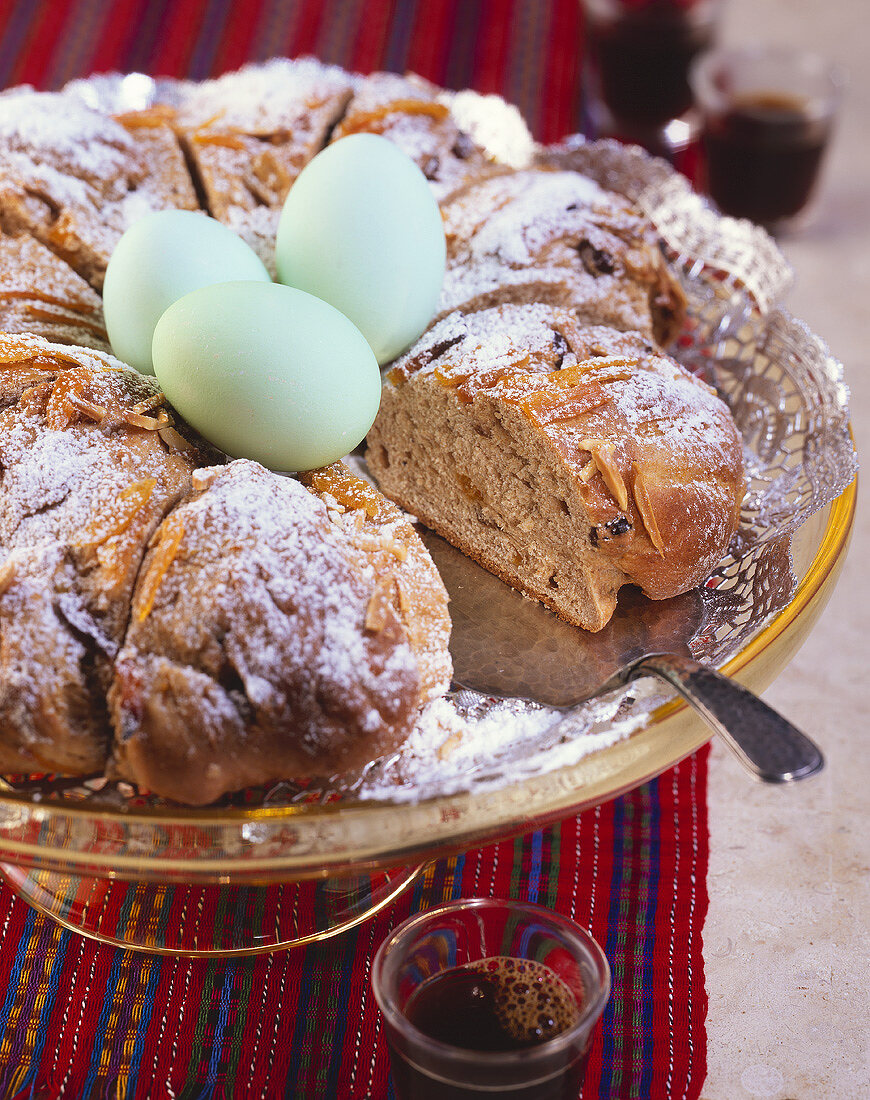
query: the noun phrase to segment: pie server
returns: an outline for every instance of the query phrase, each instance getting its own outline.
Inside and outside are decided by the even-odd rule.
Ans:
[[[454,665],[454,684],[483,694],[523,699],[564,710],[650,674],[672,686],[729,745],[747,769],[763,782],[782,783],[807,778],[824,768],[823,755],[812,741],[752,693],[691,656],[688,643],[702,624],[703,604],[696,591],[664,601],[650,601],[634,589],[623,589],[616,614],[602,631],[592,634],[567,624],[537,602],[525,598],[434,533],[420,531],[449,592],[453,626],[450,649]]]

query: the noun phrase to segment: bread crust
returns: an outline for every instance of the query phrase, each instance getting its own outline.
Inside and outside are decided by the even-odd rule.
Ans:
[[[571,309],[584,323],[607,325],[617,329],[639,331],[666,347],[678,333],[685,315],[685,294],[665,264],[653,226],[625,198],[604,190],[577,172],[537,167],[516,171],[498,170],[481,176],[450,197],[443,206],[449,263],[440,306],[441,316],[458,309],[466,312],[485,309],[498,304],[543,302]]]
[[[209,803],[227,791],[279,779],[356,768],[399,747],[415,725],[421,705],[448,685],[446,593],[432,565],[420,573],[422,543],[396,508],[337,467],[311,478],[312,490],[244,459],[197,473],[198,494],[170,514],[159,528],[138,580],[125,642],[116,662],[109,703],[116,734],[111,772],[167,797],[194,804]],[[435,637],[422,641],[420,629],[434,628]]]
[[[28,234],[13,237],[0,233],[0,331],[7,333],[32,333],[44,336],[52,342],[92,348],[107,354],[111,352],[105,327],[101,300],[98,294],[62,260]]]
[[[33,337],[0,336],[0,376],[13,373],[18,348],[37,360],[51,379],[32,386],[0,414],[0,466],[3,472],[3,491],[0,495],[0,549],[2,556],[0,595],[0,771],[87,774],[103,770],[110,736],[105,702],[113,661],[124,635],[133,586],[149,538],[168,509],[189,490],[191,473],[207,453],[173,429],[171,446],[159,434],[172,425],[156,383],[109,359],[77,353]]]
[[[409,517],[368,482],[355,475],[340,461],[326,468],[300,474],[300,481],[323,501],[332,522],[342,530],[353,549],[373,567],[404,628],[410,645],[417,659],[420,680],[419,693],[421,706],[443,695],[450,686],[452,667],[448,646],[451,628],[448,606],[448,595],[437,569]]]
[[[0,335],[0,466],[3,472],[0,517],[0,767],[4,773],[114,774],[181,802],[204,803],[251,783],[359,766],[397,747],[413,727],[422,706],[448,689],[451,674],[446,590],[407,516],[340,464],[307,475],[309,488],[249,462],[199,469],[220,456],[197,439],[166,405],[157,383],[106,355],[50,344],[35,335]],[[309,577],[293,608],[262,637],[263,591],[279,592],[298,576]],[[247,702],[273,687],[249,718],[238,689],[243,680],[230,655],[250,670],[269,649],[280,654],[276,667],[255,672],[242,695]],[[200,507],[225,482],[244,483],[216,506]],[[235,575],[226,605],[215,605],[216,585]],[[239,531],[246,516],[253,536],[246,545]]]
[[[173,128],[179,137],[206,210],[245,239],[274,275],[274,241],[283,202],[300,171],[322,149],[350,99],[355,78],[341,69],[307,58],[293,61],[277,58],[263,64],[251,65],[200,84],[187,84],[170,116]]]
[[[492,163],[483,148],[459,126],[450,108],[450,95],[416,75],[404,76],[380,71],[360,79],[345,114],[332,135],[332,140],[362,132],[379,134],[386,137],[404,151],[419,167],[429,182],[435,196],[440,201],[483,173]]]
[[[721,530],[706,542],[678,530],[700,495],[663,474],[673,454],[626,419],[599,411],[675,390],[695,412],[697,390],[654,347],[670,339],[682,318],[682,293],[663,262],[654,230],[629,204],[572,172],[529,168],[532,140],[518,113],[493,98],[443,91],[413,76],[357,75],[307,59],[271,61],[204,84],[174,82],[168,101],[114,115],[89,81],[58,94],[12,89],[0,102],[0,329],[0,385],[0,460],[8,465],[0,499],[0,633],[6,640],[0,718],[0,770],[83,773],[102,769],[110,740],[116,738],[113,772],[180,801],[204,802],[247,783],[356,765],[396,746],[412,727],[421,706],[445,692],[450,678],[446,592],[408,517],[339,465],[304,476],[309,493],[272,474],[245,475],[254,511],[294,494],[295,508],[319,534],[300,557],[298,568],[317,589],[314,564],[327,560],[356,615],[352,637],[367,687],[325,676],[313,704],[300,669],[291,675],[280,661],[262,675],[249,673],[263,655],[250,650],[264,585],[279,583],[263,562],[264,544],[238,542],[227,518],[185,543],[223,486],[244,481],[234,464],[192,492],[194,467],[221,461],[162,405],[153,381],[137,379],[107,355],[98,293],[112,248],[129,224],[148,209],[203,207],[248,240],[270,268],[280,207],[299,170],[328,142],[360,130],[384,134],[417,161],[443,208],[450,265],[443,308],[461,307],[470,317],[455,341],[455,318],[433,328],[394,371],[372,437],[372,465],[404,434],[407,457],[421,467],[413,476],[378,470],[395,498],[505,579],[594,630],[608,619],[618,586],[633,578],[656,594],[683,583],[720,546]],[[247,575],[227,623],[217,623],[207,576],[225,582],[228,561]],[[706,532],[733,497],[731,454],[722,464],[722,498],[698,506]],[[553,545],[535,559],[521,533],[530,516],[553,532]],[[592,392],[611,396],[584,412],[584,440],[566,426]],[[477,333],[490,361],[482,373],[469,369],[468,342]],[[81,481],[63,488],[63,464],[73,449]],[[507,512],[491,490],[502,483],[520,485]],[[480,332],[475,310],[491,310],[501,329]],[[205,657],[184,649],[186,632],[200,629]],[[454,494],[427,496],[416,485],[430,477]],[[37,692],[35,653],[53,670]],[[50,437],[57,453],[43,472],[36,463]],[[325,616],[314,610],[296,619],[324,631]],[[529,341],[521,331],[532,316],[545,335]],[[274,533],[276,547],[291,544],[293,524]],[[286,614],[278,632],[297,643]],[[394,682],[377,670],[395,658]],[[687,458],[680,465],[688,485],[695,468]],[[281,577],[297,568],[284,556]],[[236,517],[248,513],[231,493]],[[186,618],[174,609],[189,600]]]
[[[64,261],[97,290],[101,288],[109,258],[120,237],[133,220],[147,212],[167,208],[197,209],[195,193],[173,130],[161,120],[140,127],[135,113],[120,121],[91,108],[73,96],[56,93],[38,93],[24,87],[0,96],[0,228],[9,235],[30,234]]]

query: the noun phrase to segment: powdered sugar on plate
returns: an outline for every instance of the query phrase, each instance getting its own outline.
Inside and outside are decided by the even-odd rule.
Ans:
[[[371,765],[357,779],[342,777],[341,788],[364,801],[416,802],[423,798],[446,796],[468,790],[479,792],[494,790],[564,767],[572,766],[587,756],[620,742],[645,725],[647,712],[667,697],[651,683],[633,686],[629,693],[616,693],[595,700],[572,712],[563,712],[519,700],[497,699],[462,690],[429,705],[400,752]],[[642,701],[644,715],[632,713],[632,707]]]

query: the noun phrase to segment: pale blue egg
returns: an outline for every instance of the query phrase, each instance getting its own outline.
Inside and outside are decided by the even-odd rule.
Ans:
[[[243,240],[221,223],[201,213],[179,210],[166,210],[148,214],[133,224],[122,236],[112,254],[107,268],[103,290],[103,305],[108,336],[115,356],[143,373],[154,374],[151,352],[153,333],[159,318],[171,304],[191,291],[207,285],[235,280],[272,281],[261,260]]]
[[[156,376],[169,401],[196,430],[228,455],[255,460],[272,469],[284,471],[307,470],[330,464],[355,448],[363,440],[377,413],[381,393],[379,369],[374,354],[359,330],[341,313],[320,299],[278,283],[231,282],[199,288],[172,304],[158,321],[153,338],[153,359]]]
[[[282,211],[276,240],[276,265],[280,281],[324,299],[348,316],[365,335],[381,364],[393,359],[419,336],[432,319],[438,305],[445,269],[445,239],[441,214],[426,179],[416,164],[390,141],[375,134],[357,134],[339,140],[317,155],[303,170],[289,192]]]

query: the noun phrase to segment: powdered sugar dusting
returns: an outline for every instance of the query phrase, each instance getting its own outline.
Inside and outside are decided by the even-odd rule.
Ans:
[[[483,95],[472,90],[463,90],[456,92],[445,92],[438,98],[447,104],[458,126],[470,135],[477,144],[481,146],[493,161],[516,168],[523,168],[531,163],[535,153],[535,143],[523,117],[517,108],[496,95]]]
[[[583,758],[622,741],[646,724],[646,713],[665,698],[665,694],[648,681],[633,687],[630,693],[610,694],[568,713],[517,700],[500,700],[463,691],[428,705],[400,753],[373,764],[356,779],[349,779],[349,789],[363,801],[417,802],[422,798],[441,797],[468,790],[483,793],[576,764]],[[640,717],[634,709],[640,700],[644,715]]]
[[[182,105],[181,116],[186,125],[205,125],[218,130],[232,130],[249,134],[268,134],[283,130],[294,115],[303,123],[312,109],[325,99],[351,90],[355,78],[338,67],[324,64],[312,58],[295,59],[275,58],[260,64],[251,64],[213,80],[190,86]]]
[[[414,74],[402,76],[392,73],[378,72],[359,79],[346,113],[335,132],[335,139],[359,132],[382,134],[414,160],[426,177],[435,196],[439,201],[486,168],[492,159],[475,138],[464,130],[451,109],[450,96]]]
[[[0,96],[0,145],[12,152],[23,153],[31,162],[74,167],[76,176],[93,180],[110,178],[123,171],[126,161],[134,147],[133,139],[122,126],[103,114],[78,103],[60,93],[37,93],[31,90],[24,90],[18,93]]]
[[[645,370],[633,374],[629,384],[611,388],[610,392],[615,407],[624,424],[638,432],[644,429],[657,432],[677,462],[676,455],[705,457],[707,463],[712,463],[712,449],[721,449],[723,438],[736,439],[736,432],[731,437],[725,433],[727,413],[722,402],[705,384],[694,378],[675,364],[660,357],[645,360]]]
[[[0,162],[7,177],[21,183],[26,191],[29,187],[39,194],[45,194],[64,206],[84,205],[95,200],[95,192],[87,181],[70,174],[66,167],[58,168],[49,163],[36,163],[28,154],[12,150],[8,151],[0,151]],[[0,184],[0,195],[4,188]]]
[[[575,173],[547,173],[546,197],[531,184],[502,209],[497,198],[491,212],[470,209],[462,293],[473,283],[477,288],[521,282],[526,276],[515,268],[537,268],[539,280],[560,283],[565,271],[556,264],[541,271],[544,255],[564,235],[631,229],[631,223],[613,214],[620,202]],[[46,117],[14,121],[11,110],[3,124],[4,97],[0,97],[0,142],[6,143],[6,164],[22,178],[39,162],[38,187],[63,206],[100,209],[109,248],[115,233],[152,208],[145,189],[116,194],[105,204],[102,183],[130,176],[131,137],[108,117],[90,118],[85,108],[68,106],[63,110],[77,119],[56,141],[52,135],[53,119]],[[434,702],[410,738],[400,770],[416,772],[412,797],[488,779],[509,760],[525,765],[525,753],[556,725],[556,713],[514,702],[474,713],[459,699]],[[300,591],[294,563],[310,552],[301,518],[283,559],[274,520],[292,502],[274,497],[274,512],[263,518],[261,491],[242,491],[240,478],[215,511],[187,512],[188,517],[223,533],[227,514],[243,519],[228,532],[233,547],[237,538],[256,547],[256,565],[238,578],[256,594],[249,625],[250,636],[232,654],[251,703],[267,709],[275,695],[271,674],[287,652],[271,632]],[[359,88],[362,80],[313,61],[275,61],[202,85],[178,86],[176,100],[191,124],[265,135],[286,125],[288,103],[300,105],[302,127],[326,92]],[[44,433],[31,446],[23,420],[10,435],[9,446],[31,450],[27,478],[11,491],[7,535],[11,544],[27,526],[27,540],[52,546],[59,533],[51,507],[70,498],[63,531],[85,522],[77,509],[80,481],[90,482],[98,505],[118,490],[89,471],[72,432]],[[483,372],[514,366],[518,343],[527,357],[524,369],[542,373],[575,365],[578,356],[560,346],[546,310],[534,308],[508,332],[501,331],[502,317],[490,333],[453,315],[414,349],[418,357],[455,338],[463,340]],[[314,584],[313,607],[327,617],[322,638],[303,655],[317,675],[336,683],[343,692],[353,691],[365,662],[352,650],[361,633],[350,629],[338,585],[325,582],[326,559],[317,558],[320,580]],[[505,142],[511,108],[491,102],[488,120],[475,124],[473,115],[485,97],[431,92],[450,112],[450,131],[461,126],[491,155],[493,143],[504,142],[496,158],[520,164],[526,156],[524,125],[516,125]],[[381,681],[366,686],[387,693],[386,706],[398,705],[399,686],[412,667],[407,646],[399,645],[385,657]],[[564,745],[565,763],[626,734],[625,724],[615,710],[606,714],[610,728],[602,732],[583,728],[584,736]],[[217,594],[215,607],[226,612],[235,579],[223,557],[204,570],[210,584],[203,600]],[[410,115],[396,118],[390,137],[419,157],[426,153],[428,139]],[[273,212],[265,207],[240,215],[238,228],[259,242],[274,238]],[[206,709],[238,717],[226,694],[210,680],[202,686]],[[377,706],[362,706],[358,717],[361,730],[376,731],[380,718]],[[668,415],[651,390],[643,409],[648,421]],[[142,80],[128,88],[131,109],[146,92]],[[329,560],[336,548],[321,531],[315,539]],[[559,766],[563,745],[556,744],[545,767]],[[368,790],[387,790],[391,782],[371,780]],[[627,420],[639,414],[634,404],[622,411]],[[703,431],[703,416],[699,413],[690,430]],[[536,750],[529,755],[532,768],[542,763]],[[210,489],[194,505],[220,494]],[[604,211],[604,226],[589,212]],[[434,370],[435,356],[420,369]],[[398,537],[396,524],[384,534]],[[505,185],[492,184],[493,196]]]
[[[515,306],[509,304],[473,313],[453,312],[434,325],[403,358],[397,362],[391,376],[418,374],[422,376],[436,372],[445,377],[451,374],[469,378],[469,384],[486,386],[493,375],[509,370],[522,370],[528,373],[547,373],[576,363],[577,358],[562,335],[560,329],[575,327],[571,314],[546,305]]]
[[[276,475],[245,459],[207,473],[208,486],[200,496],[175,510],[163,526],[179,524],[184,536],[166,571],[157,573],[156,597],[151,608],[134,606],[134,619],[118,664],[150,662],[154,656],[215,675],[210,663],[217,643],[243,683],[245,694],[257,713],[256,724],[288,728],[312,756],[329,749],[336,722],[377,736],[406,715],[413,720],[417,662],[406,639],[365,630],[366,609],[377,582],[376,569],[364,558],[350,557],[341,529],[330,521],[325,504],[296,481]],[[149,586],[149,575],[161,565],[159,540],[152,561],[140,579],[140,590]],[[210,739],[208,715],[203,716],[205,735]]]
[[[448,250],[448,266],[440,303],[441,313],[460,308],[477,309],[502,301],[546,301],[569,307],[591,322],[650,333],[660,312],[679,314],[681,306],[647,222],[622,197],[612,194],[578,173],[531,169],[490,175],[456,193],[443,207]]]
[[[0,414],[0,462],[4,468],[3,494],[0,498],[0,545],[8,552],[17,547],[33,547],[47,542],[65,541],[85,531],[97,515],[113,512],[120,495],[137,475],[120,461],[117,447],[110,445],[96,446],[92,423],[85,431],[78,428],[52,430],[45,426],[44,407],[37,403],[32,409],[25,405]],[[138,375],[117,363],[117,370],[94,376],[89,397],[97,403],[117,401],[118,387],[129,389],[139,398],[160,394],[155,380]],[[97,357],[81,356],[82,361],[102,362]],[[140,470],[138,475],[147,478],[149,471]]]
[[[34,713],[50,682],[56,678],[62,682],[64,672],[70,668],[77,669],[84,650],[83,643],[62,627],[48,578],[56,577],[64,565],[62,548],[55,542],[35,548],[28,548],[14,552],[6,559],[5,566],[12,571],[14,581],[0,597],[2,609],[2,638],[6,653],[18,659],[4,659],[4,680],[0,694],[0,709],[5,721],[15,729],[27,729],[32,725]],[[50,660],[42,662],[38,675],[34,675],[33,658],[36,653],[50,656]]]
[[[538,251],[555,237],[582,235],[609,218],[611,222],[624,219],[629,209],[625,201],[603,190],[591,180],[577,173],[530,171],[492,177],[483,181],[448,205],[445,211],[445,231],[449,237],[467,245],[471,262],[485,256],[498,256],[507,264],[529,264]]]
[[[91,287],[66,264],[28,235],[13,237],[2,235],[0,239],[0,296],[14,294],[13,301],[28,297],[38,300],[54,299],[51,304],[62,308],[87,314],[98,322],[102,320],[101,300]]]
[[[37,93],[27,89],[0,97],[0,211],[6,232],[31,232],[99,290],[112,251],[123,231],[147,212],[167,208],[197,208],[196,196],[174,134],[164,124],[131,131],[110,116],[91,108],[76,94]]]

